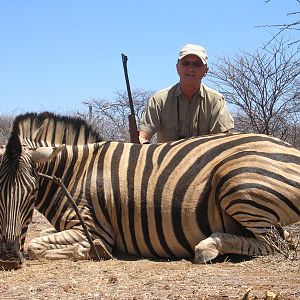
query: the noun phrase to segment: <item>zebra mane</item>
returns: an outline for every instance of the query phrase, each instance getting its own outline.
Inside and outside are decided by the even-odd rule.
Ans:
[[[43,112],[41,113],[27,113],[16,117],[13,124],[11,136],[17,135],[22,143],[32,147],[45,146],[56,146],[64,144],[69,145],[80,145],[102,141],[100,134],[96,131],[82,119],[78,117],[75,117],[59,115],[49,112]]]

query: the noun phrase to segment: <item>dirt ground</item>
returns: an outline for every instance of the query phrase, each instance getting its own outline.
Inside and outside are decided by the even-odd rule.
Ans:
[[[129,257],[120,257],[107,261],[96,262],[92,261],[82,261],[76,262],[68,260],[62,261],[35,261],[25,260],[22,269],[8,272],[0,271],[0,300],[9,299],[105,299],[126,299],[130,300],[153,299],[236,299],[243,300],[266,299],[280,299],[289,300],[300,299],[300,249],[296,260],[287,260],[281,255],[265,257],[260,257],[250,260],[233,261],[233,257],[226,258],[221,262],[204,265],[195,265],[189,260],[167,261],[140,259]],[[37,213],[29,230],[28,240],[37,235],[40,230],[49,227],[43,216]],[[292,228],[296,234],[300,233],[300,224]],[[266,293],[271,294],[267,298]]]

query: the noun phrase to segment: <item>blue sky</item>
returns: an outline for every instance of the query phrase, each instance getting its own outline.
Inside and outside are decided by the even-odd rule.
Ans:
[[[297,18],[286,14],[290,12],[300,11],[300,4],[295,0],[272,0],[266,4],[264,0],[211,0],[207,1],[197,0],[186,1],[168,0],[137,1],[65,0],[0,0],[0,114],[16,114],[31,111],[40,111],[69,112],[86,109],[81,102],[95,98],[112,99],[117,91],[126,89],[121,58],[121,53],[125,53],[128,57],[129,76],[132,89],[157,90],[167,87],[177,82],[178,78],[175,67],[179,49],[186,43],[200,44],[206,48],[209,56],[209,64],[216,62],[217,57],[234,55],[240,50],[251,52],[258,48],[271,37],[272,29],[256,28],[257,25],[290,23]]]

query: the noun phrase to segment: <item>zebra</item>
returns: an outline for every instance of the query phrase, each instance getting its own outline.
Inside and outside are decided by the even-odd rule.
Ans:
[[[47,218],[54,227],[45,234],[33,239],[29,244],[28,251],[29,258],[62,259],[95,259],[95,254],[91,249],[78,218],[64,195],[53,183],[37,175],[43,173],[61,178],[76,203],[92,237],[94,244],[101,259],[111,259],[117,251],[142,257],[177,258],[191,258],[196,263],[204,263],[212,261],[220,255],[231,253],[252,256],[272,254],[274,250],[264,239],[265,234],[273,227],[280,229],[284,226],[298,222],[300,218],[300,151],[281,140],[267,135],[248,133],[229,133],[203,136],[164,143],[144,145],[112,141],[104,141],[83,122],[73,118],[46,113],[21,115],[16,118],[8,143],[0,152],[0,265],[4,270],[22,267],[22,257],[27,229],[32,217],[34,207]]]
[[[55,115],[52,113],[44,112],[39,114],[35,113],[29,113],[16,117],[12,129],[11,135],[8,144],[0,147],[0,223],[0,268],[7,269],[18,267],[23,257],[25,239],[28,227],[32,218],[34,203],[36,196],[41,197],[42,189],[47,189],[51,193],[55,191],[55,187],[46,183],[41,181],[40,189],[38,194],[36,188],[38,179],[37,172],[35,165],[39,159],[37,156],[46,155],[48,150],[51,158],[51,151],[55,150],[53,154],[58,153],[60,148],[55,146],[64,144],[73,145],[78,145],[96,142],[102,140],[98,132],[95,131],[80,118]],[[23,172],[27,167],[30,168],[30,172]],[[16,197],[21,197],[17,202]],[[32,153],[33,157],[29,158]]]

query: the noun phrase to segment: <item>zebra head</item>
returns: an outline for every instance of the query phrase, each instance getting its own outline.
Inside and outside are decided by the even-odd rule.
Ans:
[[[48,161],[58,154],[61,150],[63,146],[57,147],[43,147],[32,149],[22,144],[18,135],[12,132],[9,141],[5,147],[0,148],[0,269],[9,270],[21,267],[24,248],[24,244],[28,226],[31,221],[34,209],[34,202],[38,187],[38,177],[36,168],[36,164]]]

